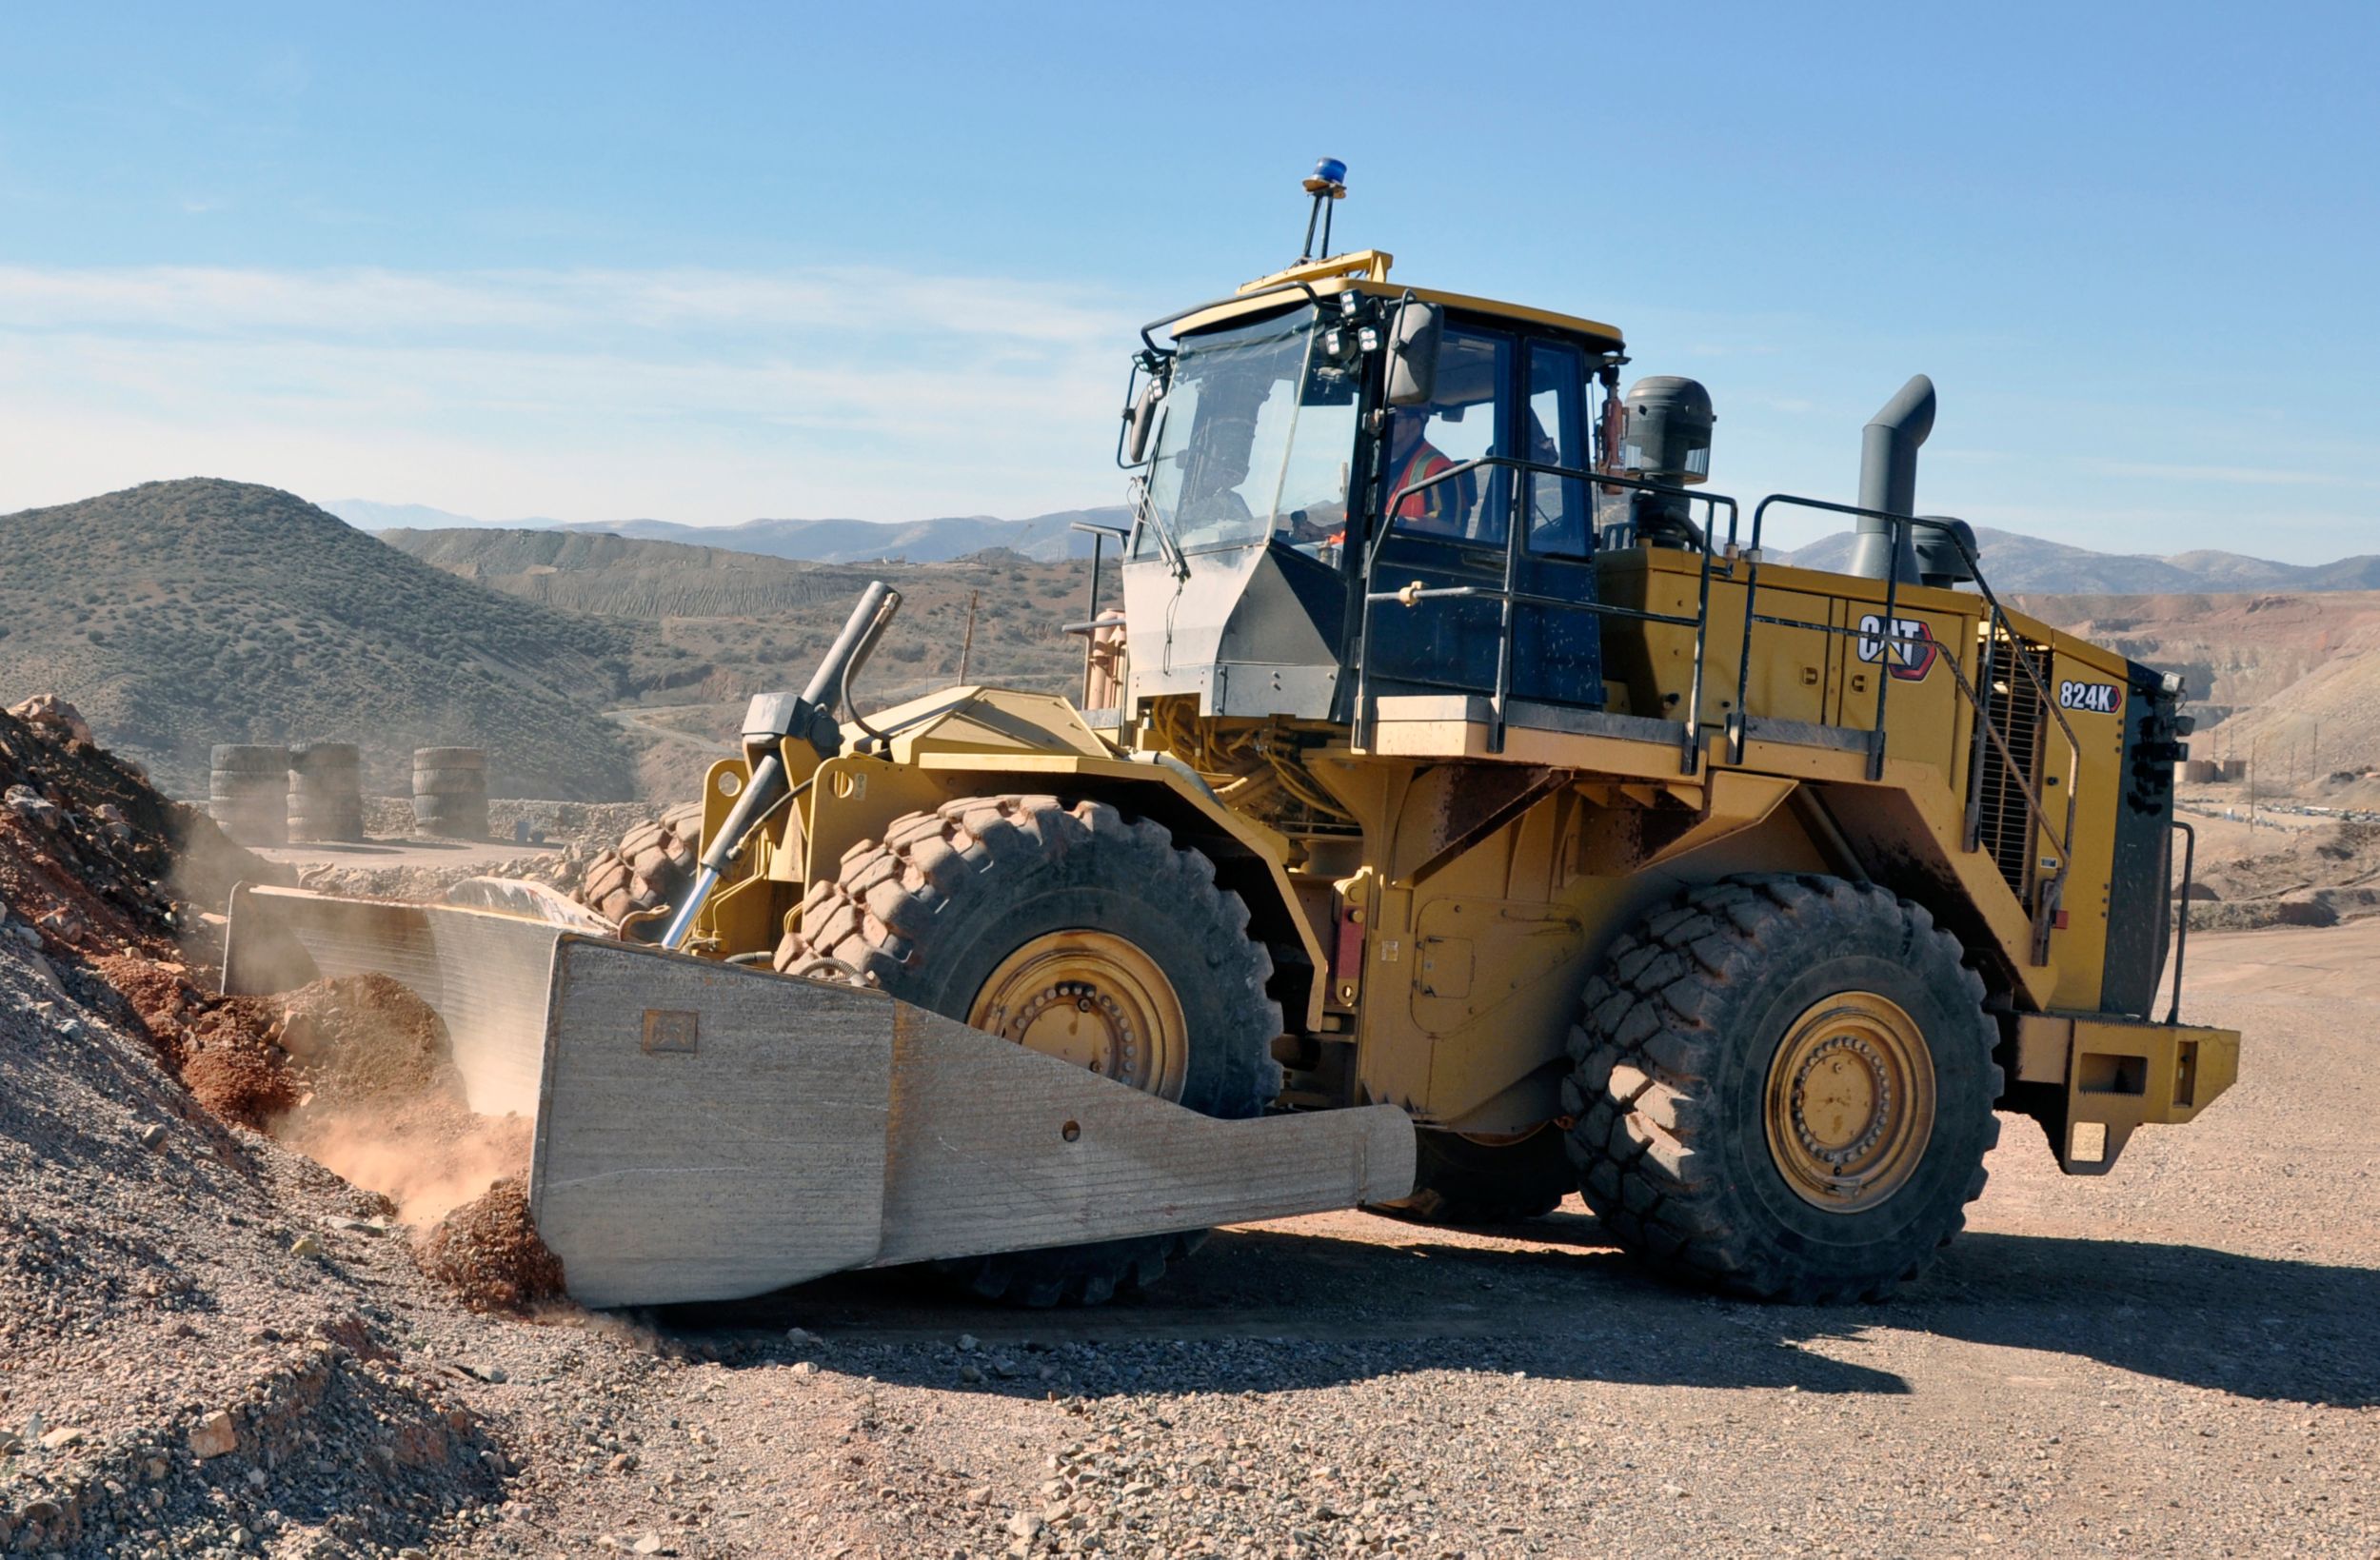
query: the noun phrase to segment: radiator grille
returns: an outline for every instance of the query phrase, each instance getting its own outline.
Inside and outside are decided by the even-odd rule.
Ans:
[[[1994,744],[1978,729],[1976,747],[1981,775],[1977,791],[1976,844],[1991,855],[2011,890],[2031,910],[2035,870],[2035,827],[2025,793],[2028,784],[2039,795],[2043,728],[2049,717],[2036,688],[2052,686],[2051,652],[2045,644],[1997,635],[1992,645],[1989,720],[2002,741]],[[2029,679],[2015,658],[2020,656],[2032,665],[2035,676]],[[2009,757],[2020,767],[2022,780],[2009,770]]]

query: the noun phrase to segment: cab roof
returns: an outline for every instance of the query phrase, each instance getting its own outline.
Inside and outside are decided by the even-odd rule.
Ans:
[[[1394,256],[1385,251],[1368,249],[1304,263],[1241,285],[1232,298],[1201,306],[1150,328],[1163,328],[1177,339],[1280,307],[1296,292],[1308,290],[1319,299],[1351,291],[1380,298],[1400,298],[1409,293],[1419,301],[1586,337],[1599,349],[1616,353],[1625,350],[1621,331],[1609,324],[1509,303],[1391,283],[1388,276]]]

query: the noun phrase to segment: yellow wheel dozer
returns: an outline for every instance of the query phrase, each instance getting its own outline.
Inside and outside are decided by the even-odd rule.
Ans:
[[[979,1294],[1036,1304],[1090,1301],[1153,1279],[1213,1224],[1360,1204],[1420,1219],[1527,1218],[1576,1191],[1617,1242],[1674,1278],[1730,1293],[1801,1301],[1882,1296],[1961,1228],[2004,1111],[2034,1118],[2069,1174],[2104,1175],[2139,1126],[2188,1121],[2233,1081],[2238,1035],[2177,1022],[2184,951],[2170,908],[2190,875],[2172,784],[2190,727],[2179,681],[2007,608],[1961,523],[1914,514],[1915,454],[1934,418],[1934,386],[1915,378],[1867,426],[1857,504],[1773,496],[1746,510],[1708,488],[1712,399],[1693,381],[1656,376],[1620,390],[1621,335],[1597,321],[1391,283],[1389,256],[1371,250],[1301,264],[1147,328],[1118,450],[1135,495],[1115,607],[1093,570],[1083,697],[959,686],[860,718],[849,687],[900,600],[872,585],[807,690],[760,696],[704,783],[699,866],[621,887],[624,924],[245,890],[235,905],[226,983],[251,992],[367,969],[405,979],[444,1014],[477,1106],[536,1113],[532,1212],[582,1300],[604,1305],[744,1295],[854,1265],[934,1260]],[[1768,517],[1785,505],[1839,516],[1856,528],[1843,572],[1764,558]]]

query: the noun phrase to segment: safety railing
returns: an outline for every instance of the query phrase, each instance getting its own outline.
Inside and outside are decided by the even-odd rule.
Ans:
[[[1900,567],[1888,569],[1878,634],[1870,635],[1855,625],[1835,625],[1761,614],[1756,598],[1765,519],[1773,505],[1804,508],[1883,523],[1895,561],[1920,527],[1949,541],[1958,553],[1987,610],[1976,679],[1970,684],[1956,652],[1944,657],[1958,690],[1976,712],[1976,739],[1970,748],[1963,848],[1971,853],[1979,846],[1983,804],[1981,743],[1989,741],[2026,803],[2027,853],[2036,833],[2054,851],[2058,865],[2049,881],[2039,886],[2031,907],[2034,960],[2043,959],[2067,878],[2071,875],[2081,768],[2078,741],[2066,716],[1985,577],[1975,549],[1954,521],[1903,515],[1780,493],[1764,498],[1755,508],[1743,579],[1745,628],[1739,659],[1736,696],[1727,729],[1730,762],[1742,761],[1751,665],[1752,625],[1756,622],[1879,642],[1879,672],[1872,724],[1867,736],[1869,779],[1880,780],[1887,747],[1886,703],[1893,681],[1892,658],[1928,641],[1900,633],[1897,612]],[[1999,678],[1998,659],[2004,645],[2013,668],[2009,672],[2010,697],[2015,698],[2019,672],[2065,739],[2068,755],[2065,818],[2061,826],[2053,825],[2042,799],[2037,760],[2022,762],[1992,718],[1993,700]]]
[[[1710,592],[1718,514],[1724,509],[1731,550],[1737,527],[1736,501],[1723,495],[1693,493],[1671,484],[1504,456],[1484,456],[1458,463],[1397,489],[1380,511],[1383,518],[1366,546],[1355,703],[1356,741],[1367,746],[1375,736],[1370,682],[1375,609],[1389,602],[1411,607],[1424,601],[1476,599],[1497,602],[1499,615],[1496,672],[1490,698],[1489,751],[1502,752],[1511,701],[1517,610],[1526,607],[1663,623],[1695,630],[1693,670],[1679,746],[1681,774],[1696,774],[1701,758],[1700,717],[1704,686]],[[1660,493],[1704,505],[1696,610],[1691,617],[1524,590],[1519,582],[1534,516],[1524,477],[1578,482],[1588,511],[1578,518],[1593,538],[1592,498],[1584,484]],[[1387,543],[1398,534],[1396,518],[1413,497],[1478,470],[1493,468],[1513,471],[1505,529],[1502,583],[1426,587],[1418,582],[1392,591],[1372,591]],[[1468,684],[1421,675],[1398,675],[1398,682],[1473,691]],[[1545,560],[1593,568],[1592,540],[1577,560],[1540,553]],[[1404,540],[1441,540],[1424,533],[1403,532]]]
[[[1101,622],[1101,571],[1105,561],[1104,546],[1114,542],[1121,561],[1131,534],[1127,528],[1076,520],[1070,523],[1070,531],[1089,535],[1093,543],[1084,614],[1081,622],[1061,624],[1061,633],[1082,636],[1085,641],[1081,708],[1091,709],[1100,630],[1115,624]]]
[[[1502,752],[1511,703],[1517,611],[1525,607],[1661,623],[1694,630],[1692,671],[1679,743],[1681,773],[1692,775],[1699,766],[1709,644],[1711,581],[1720,559],[1745,587],[1735,695],[1722,727],[1728,762],[1741,763],[1749,732],[1754,624],[1807,630],[1877,644],[1878,677],[1866,751],[1868,779],[1881,780],[1889,741],[1887,720],[1894,657],[1907,665],[1927,638],[1901,632],[1898,567],[1885,576],[1883,610],[1873,634],[1860,625],[1819,622],[1759,612],[1757,592],[1766,516],[1772,507],[1800,507],[1882,523],[1897,559],[1920,528],[1947,539],[1958,552],[1986,609],[1976,677],[1970,681],[1959,645],[1940,645],[1958,693],[1975,712],[1975,737],[1970,747],[1962,846],[1969,853],[1980,848],[1986,743],[2023,800],[2026,855],[2037,836],[2055,853],[2056,869],[2028,904],[2035,961],[2043,958],[2072,864],[2081,764],[2076,734],[1981,568],[1976,550],[1952,521],[1900,515],[1793,495],[1770,495],[1755,507],[1748,544],[1739,550],[1738,507],[1733,499],[1646,480],[1502,456],[1483,456],[1449,466],[1397,489],[1380,510],[1383,520],[1366,545],[1355,705],[1356,740],[1367,745],[1376,735],[1371,663],[1376,612],[1382,604],[1475,598],[1498,603],[1497,667],[1490,697],[1490,752]],[[1692,616],[1560,597],[1520,588],[1532,511],[1523,476],[1654,493],[1706,507],[1700,538],[1696,608]],[[1485,468],[1512,471],[1500,583],[1374,589],[1391,539],[1432,540],[1426,533],[1398,532],[1394,518],[1416,496]],[[2027,686],[2067,743],[2067,780],[2064,819],[2053,820],[2044,800],[2039,756],[2014,753],[1992,713],[2003,675],[2012,700]],[[1476,691],[1475,684],[1400,672],[1396,682]]]

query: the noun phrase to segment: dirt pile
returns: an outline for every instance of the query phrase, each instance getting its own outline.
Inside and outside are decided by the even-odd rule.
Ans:
[[[526,1178],[513,1175],[498,1181],[482,1195],[446,1214],[419,1242],[416,1254],[426,1274],[446,1285],[476,1311],[519,1311],[562,1295],[565,1282],[563,1264],[541,1240],[530,1218]]]
[[[142,1556],[240,1552],[359,1557],[434,1540],[452,1513],[486,1511],[504,1498],[503,1465],[448,1382],[435,1379],[417,1352],[403,1372],[382,1368],[437,1302],[401,1243],[374,1231],[381,1204],[292,1152],[211,1116],[181,1083],[108,971],[157,1010],[188,1003],[187,979],[135,952],[87,960],[62,943],[43,955],[12,936],[0,938],[0,1547],[13,1553]],[[222,1025],[243,1032],[243,1014],[200,1010],[190,1048],[212,1051]]]
[[[359,1186],[389,1195],[407,1220],[426,1225],[527,1164],[531,1125],[521,1118],[491,1120],[469,1112],[437,1016],[403,986],[378,976],[321,982],[281,999],[210,996],[219,910],[233,881],[288,881],[288,875],[228,841],[207,816],[158,795],[138,767],[99,749],[73,705],[45,694],[0,717],[0,897],[9,911],[0,931],[37,956],[63,996],[66,972],[97,977],[119,1019],[148,1041],[200,1105],[224,1121],[270,1133]]]
[[[271,1001],[262,998],[234,998],[204,1003],[186,1027],[169,1044],[182,1056],[180,1071],[184,1082],[200,1104],[223,1119],[260,1131],[298,1102],[299,1090],[271,1039],[278,1025]]]
[[[523,1116],[486,1117],[470,1111],[442,1021],[415,994],[390,978],[376,974],[316,982],[278,999],[283,1019],[270,1038],[291,1096],[265,1124],[267,1131],[354,1184],[389,1196],[403,1221],[419,1226],[433,1222],[504,1175],[526,1174],[533,1124]]]
[[[378,865],[367,862],[327,861],[308,864],[300,870],[299,886],[320,893],[343,897],[394,899],[410,902],[444,901],[456,885],[471,878],[489,878],[541,884],[567,898],[580,884],[592,853],[572,843],[549,852],[518,856],[506,860],[427,864]]]
[[[219,911],[234,882],[290,882],[292,876],[231,843],[203,813],[159,795],[139,767],[96,746],[75,707],[50,695],[39,695],[0,715],[0,902],[6,903],[6,930],[46,954],[94,958],[129,953],[178,962],[183,942],[206,943],[209,912]]]
[[[526,1173],[534,1124],[521,1116],[486,1117],[470,1111],[441,1019],[407,988],[379,974],[322,980],[277,997],[209,997],[194,990],[183,969],[123,956],[110,963],[111,976],[164,1061],[177,1072],[196,1101],[226,1121],[267,1133],[362,1189],[386,1195],[404,1221],[426,1227],[506,1175]]]

